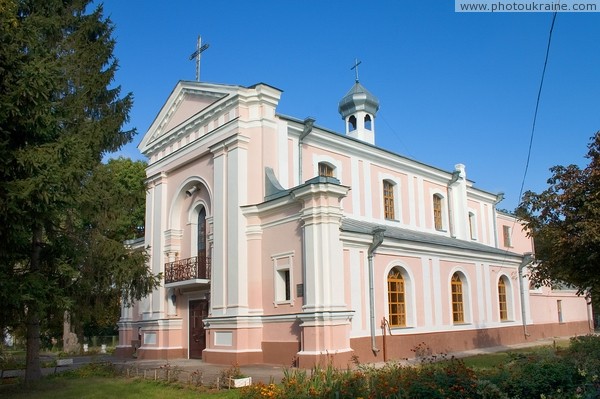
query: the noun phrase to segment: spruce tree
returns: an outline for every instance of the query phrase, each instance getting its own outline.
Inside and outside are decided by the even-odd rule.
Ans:
[[[121,96],[120,87],[112,86],[117,65],[114,55],[113,23],[103,16],[102,6],[90,11],[88,0],[0,0],[0,304],[0,328],[24,326],[27,344],[26,381],[37,379],[41,376],[39,355],[41,329],[48,321],[60,317],[65,310],[75,309],[73,293],[78,291],[78,281],[84,287],[91,284],[82,277],[82,252],[87,247],[75,234],[81,228],[82,213],[80,195],[84,186],[107,153],[117,150],[132,139],[135,130],[122,130],[132,104],[132,94]],[[139,275],[126,275],[117,287],[125,297],[145,295],[157,282],[138,257],[135,269]],[[115,284],[114,280],[104,279],[95,284]],[[131,267],[124,262],[123,268]]]

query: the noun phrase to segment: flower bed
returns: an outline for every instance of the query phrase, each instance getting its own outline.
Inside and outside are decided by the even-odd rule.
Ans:
[[[557,351],[553,348],[537,349],[531,352],[510,354],[508,363],[494,369],[480,370],[466,366],[462,360],[442,356],[428,356],[421,358],[421,363],[413,366],[403,366],[396,363],[388,363],[382,368],[360,365],[354,370],[341,370],[330,367],[313,369],[309,371],[295,369],[287,371],[281,385],[260,383],[242,389],[240,396],[247,399],[262,398],[302,399],[307,398],[367,399],[397,399],[402,398],[453,399],[474,398],[497,399],[520,398],[552,398],[556,399],[587,398],[600,398],[600,337],[595,336],[573,338],[569,349]]]

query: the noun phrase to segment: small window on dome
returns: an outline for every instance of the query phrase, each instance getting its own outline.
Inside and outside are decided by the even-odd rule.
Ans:
[[[353,115],[349,117],[348,122],[348,129],[349,131],[353,131],[356,130],[357,126],[357,121],[355,116]]]
[[[364,123],[365,129],[370,130],[372,130],[372,123],[371,116],[369,115],[365,115],[364,119]]]

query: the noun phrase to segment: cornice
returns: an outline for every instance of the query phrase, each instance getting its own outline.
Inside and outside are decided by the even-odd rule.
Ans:
[[[229,95],[225,101],[219,101],[209,106],[171,130],[154,138],[139,150],[145,155],[150,158],[157,153],[165,149],[170,145],[202,129],[212,121],[218,121],[219,117],[236,108],[238,104],[239,95]],[[204,134],[200,134],[199,137],[190,140],[189,143],[196,141],[206,136],[237,119],[237,115],[236,117],[215,127]]]

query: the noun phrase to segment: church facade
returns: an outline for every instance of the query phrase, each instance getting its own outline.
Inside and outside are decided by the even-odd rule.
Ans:
[[[526,274],[533,259],[533,244],[514,217],[495,209],[502,196],[478,188],[467,178],[465,165],[457,164],[453,170],[442,170],[375,146],[377,99],[358,80],[337,106],[346,128],[343,135],[317,126],[312,118],[298,119],[276,113],[281,91],[264,83],[248,87],[183,81],[178,83],[138,147],[148,158],[145,240],[129,244],[148,249],[151,270],[164,276],[163,286],[132,307],[122,309],[117,354],[145,359],[200,358],[207,362],[229,364],[271,363],[306,367],[325,362],[343,366],[354,360],[374,362],[415,356],[411,350],[422,342],[438,353],[525,342],[547,337],[589,333],[591,324],[587,302],[572,291],[530,287]]]

